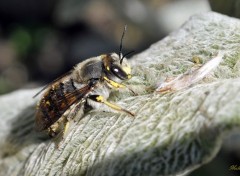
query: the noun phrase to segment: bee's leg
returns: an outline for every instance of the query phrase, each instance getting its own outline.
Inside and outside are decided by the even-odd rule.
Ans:
[[[59,148],[66,137],[67,131],[68,133],[69,125],[69,121],[68,121],[66,116],[63,116],[59,119],[58,124],[58,133],[54,141],[57,148]]]
[[[105,81],[106,81],[111,85],[116,88],[126,88],[130,91],[135,95],[137,95],[134,91],[125,85],[123,84],[118,83],[107,78],[108,77],[103,77]]]
[[[59,126],[61,125],[62,132],[61,137],[63,141],[66,137],[68,133],[69,128],[71,121],[76,122],[75,116],[76,118],[76,116],[81,118],[83,113],[83,109],[84,107],[83,102],[84,104],[86,100],[85,99],[75,105],[70,108],[72,109],[69,109],[67,113],[66,113],[60,118],[63,120],[59,120],[60,125]]]
[[[54,137],[54,138],[59,136],[59,134],[60,136],[63,130],[65,118],[63,115],[59,120],[51,125],[47,130],[48,134],[50,137]]]
[[[113,109],[118,111],[122,111],[132,116],[135,116],[133,113],[125,109],[124,109],[117,105],[111,103],[104,99],[104,97],[100,95],[90,95],[88,98],[94,101],[105,104],[106,105],[111,108],[113,108]]]
[[[104,76],[105,77],[103,77],[105,81],[106,81],[111,85],[116,88],[126,88],[126,86],[124,85],[111,80]]]
[[[47,130],[48,135],[51,137],[55,137],[59,134],[51,127],[50,126]]]
[[[68,120],[67,120],[64,125],[64,128],[62,134],[63,132],[62,136],[62,140],[66,138],[65,137],[68,131],[69,127],[69,125],[70,125]]]
[[[78,119],[75,118],[76,116],[81,118],[84,112],[84,105],[86,101],[85,97],[84,99],[83,99],[78,103],[72,107],[71,108],[68,113],[67,115],[67,119],[68,121],[72,121],[72,119],[75,123]]]

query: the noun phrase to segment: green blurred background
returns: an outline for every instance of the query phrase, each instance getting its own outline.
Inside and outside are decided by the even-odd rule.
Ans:
[[[20,88],[33,88],[47,83],[69,70],[76,64],[87,58],[110,52],[118,52],[121,35],[125,24],[129,26],[124,41],[124,53],[134,49],[138,53],[149,47],[153,43],[160,40],[171,32],[179,28],[191,15],[212,10],[231,16],[240,18],[240,0],[136,0],[90,0],[86,1],[80,0],[43,0],[39,1],[31,0],[0,0],[0,94],[4,94]],[[239,171],[230,171],[229,168],[232,164],[240,166],[240,138],[238,134],[224,142],[224,146],[216,158],[212,162],[190,174],[192,176],[208,175],[231,176],[240,175]]]

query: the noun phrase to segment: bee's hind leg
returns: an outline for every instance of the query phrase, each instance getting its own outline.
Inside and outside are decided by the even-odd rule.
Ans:
[[[78,103],[72,107],[71,108],[68,113],[67,116],[67,120],[69,121],[73,121],[75,122],[83,116],[85,103],[87,101],[84,99],[82,100]]]
[[[64,136],[68,128],[68,124],[67,124],[68,122],[66,118],[67,117],[62,116],[59,120],[49,127],[47,130],[49,136],[54,138],[54,140],[53,140],[56,146],[56,148],[59,148],[61,142],[64,138]]]
[[[63,132],[62,131],[63,135],[62,133],[62,139],[65,139],[66,137],[66,135],[69,129],[69,125],[70,125],[69,121],[67,120],[64,125]]]
[[[55,137],[59,134],[51,127],[50,126],[47,130],[48,136],[53,137]]]
[[[76,117],[81,118],[83,114],[84,103],[85,101],[81,100],[83,101],[81,101],[69,109],[67,113],[64,114],[62,118],[63,118],[61,126],[62,126],[62,134],[61,136],[63,141],[65,139],[69,131],[69,127],[73,124],[71,124],[72,121],[75,122],[77,121]]]

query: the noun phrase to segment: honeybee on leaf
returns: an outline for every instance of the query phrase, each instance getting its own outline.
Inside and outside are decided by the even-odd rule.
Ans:
[[[60,132],[65,133],[69,125],[69,121],[72,120],[77,113],[84,113],[84,109],[88,106],[95,108],[100,108],[103,104],[115,110],[124,112],[134,117],[133,113],[119,106],[109,102],[107,100],[111,91],[120,88],[128,88],[120,82],[131,79],[131,68],[125,57],[132,52],[122,55],[122,44],[127,25],[125,27],[121,39],[119,54],[114,53],[106,54],[90,58],[78,64],[71,70],[62,76],[53,81],[34,96],[35,97],[43,91],[43,94],[38,104],[35,119],[35,126],[38,131],[42,131],[47,130],[50,137],[56,137]],[[134,93],[130,88],[129,90]]]

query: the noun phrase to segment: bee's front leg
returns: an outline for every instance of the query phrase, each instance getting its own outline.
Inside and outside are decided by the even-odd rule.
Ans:
[[[106,100],[103,96],[99,95],[90,95],[88,98],[92,100],[97,102],[102,103],[113,109],[118,111],[122,111],[132,116],[135,116],[135,114],[117,105],[111,103]]]
[[[137,95],[132,89],[123,84],[118,83],[107,78],[108,77],[103,77],[104,80],[112,86],[116,88],[126,88],[130,91],[135,95]]]

